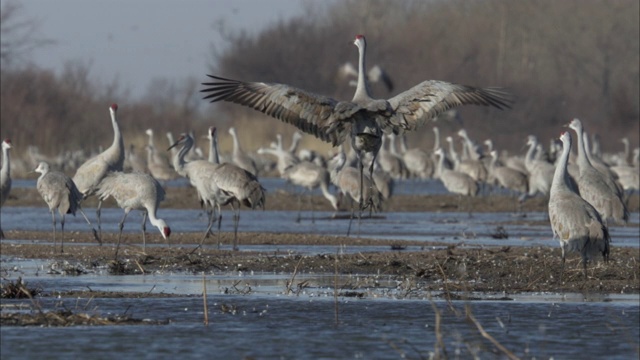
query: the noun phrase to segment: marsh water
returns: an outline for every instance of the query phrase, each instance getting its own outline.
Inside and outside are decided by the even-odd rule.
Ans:
[[[464,314],[468,310],[490,335],[520,358],[595,358],[626,359],[639,357],[640,299],[639,295],[556,293],[494,293],[468,294],[475,300],[433,300],[428,293],[407,295],[393,278],[381,276],[373,287],[364,291],[367,296],[355,297],[344,290],[335,298],[334,285],[356,281],[357,275],[344,276],[299,274],[296,281],[308,281],[309,286],[296,293],[287,293],[286,284],[292,274],[231,272],[201,274],[179,273],[115,276],[100,268],[79,276],[51,274],[51,259],[30,260],[1,256],[3,278],[23,280],[54,295],[33,300],[2,300],[2,311],[33,311],[37,308],[71,310],[104,316],[126,314],[136,318],[166,321],[163,325],[83,326],[63,328],[20,327],[3,326],[0,330],[2,359],[75,357],[111,358],[115,355],[130,358],[265,358],[289,359],[310,358],[428,358],[436,350],[437,334],[442,335],[446,353],[451,358],[506,358]],[[367,238],[432,241],[470,246],[555,246],[545,213],[422,213],[393,212],[377,214],[373,219],[363,219],[359,235]],[[295,223],[296,211],[267,211],[241,212],[240,231],[336,235],[345,235],[349,219],[326,212],[304,212],[302,222]],[[2,230],[26,230],[47,231],[51,229],[50,215],[44,207],[2,208]],[[201,210],[163,209],[157,215],[170,219],[173,232],[197,232],[205,230],[206,220]],[[89,290],[97,291],[170,294],[168,297],[75,299],[55,297],[55,292]],[[356,251],[349,247],[284,245],[244,246],[240,250],[263,250],[313,254]],[[614,246],[639,247],[638,213],[633,213],[630,226],[613,226],[611,230]],[[407,182],[407,186],[397,187],[399,193],[431,193],[443,190],[434,182]],[[103,209],[103,231],[115,232],[122,215],[121,209]],[[78,218],[68,217],[66,231],[87,232],[87,226]],[[203,325],[203,280],[207,283],[209,326]],[[124,231],[140,231],[140,217],[131,213]],[[232,231],[231,214],[225,210],[221,231]],[[392,251],[388,246],[357,247],[358,251]],[[501,226],[509,236],[505,239],[495,239],[492,235]],[[285,187],[280,181],[274,181],[267,190],[274,191]],[[436,328],[436,314],[440,316],[440,329]],[[352,230],[354,234],[359,230],[355,220]],[[92,218],[93,208],[85,211]],[[32,186],[28,181],[17,186]],[[185,186],[178,182],[170,186]]]

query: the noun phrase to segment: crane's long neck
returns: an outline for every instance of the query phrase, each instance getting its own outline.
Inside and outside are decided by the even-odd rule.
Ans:
[[[301,138],[300,136],[294,135],[292,139],[292,142],[288,150],[289,153],[294,154],[296,152],[300,142]]]
[[[490,163],[489,170],[493,173],[495,170],[496,166],[497,156],[492,155]]]
[[[114,164],[111,164],[114,168],[115,171],[122,171],[123,169],[125,154],[125,150],[123,138],[117,120],[116,112],[112,111],[111,116],[112,125],[114,133],[114,137],[113,142],[109,149],[105,151],[109,153],[109,160],[114,160]]]
[[[233,153],[236,154],[240,153],[241,151],[241,149],[236,132],[234,130],[230,132],[230,133],[233,139]]]
[[[588,161],[592,164],[594,163],[594,157],[597,155],[593,155],[592,152],[588,135],[586,131],[583,131],[583,143],[585,147],[585,153]]]
[[[439,175],[443,175],[442,174],[444,170],[444,160],[445,156],[444,152],[439,152],[438,155],[438,160],[437,171]]]
[[[577,161],[580,171],[584,169],[592,166],[588,158],[587,158],[585,146],[583,139],[583,129],[581,125],[577,125],[574,129],[576,133],[578,144],[578,156]]]
[[[2,177],[3,180],[8,179],[10,176],[10,162],[9,149],[3,146],[2,149],[2,168],[0,169],[0,173]]]
[[[460,163],[460,159],[456,151],[454,146],[453,141],[448,141],[449,145],[449,150],[455,166],[453,167],[456,168],[457,168],[459,163]]]
[[[395,140],[396,139],[395,135],[392,134],[389,138],[389,150],[391,154],[396,155],[398,154],[396,149]]]
[[[164,228],[166,224],[162,219],[158,218],[156,213],[157,211],[158,204],[155,204],[155,206],[146,206],[149,222],[154,226],[159,229],[162,234],[164,234]]]
[[[568,158],[570,153],[571,147],[571,139],[572,138],[568,137],[568,141],[563,141],[563,147],[559,162],[558,163],[555,170],[552,182],[551,191],[553,193],[560,191],[570,191],[571,187],[570,188],[567,168]]]
[[[185,158],[187,153],[189,152],[193,145],[193,141],[188,138],[186,138],[183,146],[178,153],[173,156],[173,165],[176,171],[182,176],[186,176],[185,169],[184,170],[186,163]]]
[[[215,164],[220,164],[218,149],[217,136],[217,134],[214,134],[211,139],[210,142],[210,161]]]
[[[367,99],[371,98],[370,94],[368,81],[367,79],[365,59],[366,55],[366,41],[363,41],[361,45],[358,47],[359,51],[358,70],[358,79],[357,84],[356,91],[354,95],[354,100],[359,99]]]
[[[537,146],[537,141],[533,140],[530,140],[528,144],[529,144],[529,148],[526,154],[525,159],[525,165],[530,166],[530,165],[534,158],[534,152]]]
[[[400,148],[403,153],[405,153],[409,150],[408,149],[406,141],[406,136],[404,135],[403,134],[400,138]]]
[[[436,127],[433,128],[433,129],[435,137],[433,151],[435,152],[439,147],[440,149],[440,138],[439,129]]]
[[[330,173],[326,172],[323,172],[323,173],[325,177],[320,182],[320,188],[323,195],[326,199],[330,201],[335,210],[338,210],[337,202],[337,198],[329,191],[328,187],[330,179]]]
[[[346,154],[345,156],[343,151],[338,155],[338,159],[334,162],[330,164],[329,169],[331,182],[337,185],[337,181],[338,175],[341,172],[344,167],[346,163]]]

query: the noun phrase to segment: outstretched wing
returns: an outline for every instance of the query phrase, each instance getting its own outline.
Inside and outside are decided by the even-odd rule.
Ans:
[[[402,93],[388,100],[391,107],[396,113],[382,127],[399,127],[405,130],[414,130],[425,124],[429,120],[435,119],[440,114],[452,108],[463,105],[476,105],[491,106],[501,109],[510,108],[513,101],[511,95],[498,88],[479,88],[433,80],[427,80]]]
[[[360,109],[357,105],[349,102],[339,102],[331,98],[315,94],[284,84],[255,82],[245,82],[207,75],[215,81],[202,83],[207,87],[200,91],[209,94],[203,98],[214,102],[222,100],[232,102],[252,108],[265,114],[295,126],[302,131],[315,136],[323,141],[330,142],[335,145],[341,143],[349,136],[351,123],[347,121],[340,121],[347,119]]]

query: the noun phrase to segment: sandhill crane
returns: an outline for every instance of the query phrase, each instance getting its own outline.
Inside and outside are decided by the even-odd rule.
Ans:
[[[621,197],[621,194],[617,193],[617,185],[611,184],[605,176],[594,168],[586,155],[586,151],[583,139],[583,127],[581,121],[576,118],[570,122],[569,127],[575,131],[578,141],[578,155],[577,162],[579,167],[580,175],[577,180],[580,196],[594,207],[600,214],[606,223],[610,218],[617,222],[627,223],[629,216],[628,211]]]
[[[490,153],[491,157],[490,168],[489,166],[490,177],[496,180],[498,184],[514,193],[519,193],[523,195],[528,194],[528,180],[527,175],[517,170],[504,166],[497,166],[496,164],[498,157],[497,151],[493,149]]]
[[[182,144],[182,148],[172,157],[173,161],[173,166],[177,173],[182,176],[187,178],[196,190],[202,205],[212,208],[208,210],[209,216],[209,220],[208,227],[201,242],[201,246],[209,233],[215,216],[215,211],[220,209],[219,203],[223,201],[227,198],[218,187],[212,175],[217,169],[217,162],[215,150],[210,145],[209,160],[202,160],[186,161],[186,156],[192,149],[194,142],[193,138],[188,133],[183,133],[178,140],[171,145],[168,150],[173,150],[177,145]],[[214,127],[210,127],[207,136],[211,144],[213,144],[213,137]]]
[[[292,136],[292,140],[289,148],[287,151],[292,154],[296,155],[301,140],[303,136],[299,131],[295,131]]]
[[[388,92],[392,92],[394,87],[393,82],[390,77],[383,68],[378,65],[374,65],[367,74],[367,79],[370,84],[377,83],[381,82],[384,85]],[[358,71],[351,62],[347,62],[339,68],[339,75],[343,78],[358,78]],[[349,86],[357,86],[357,80],[353,80],[349,81]]]
[[[157,150],[154,146],[147,145],[145,148],[147,152],[147,168],[149,173],[156,179],[160,181],[166,181],[175,179],[178,175],[171,165],[164,160],[158,160],[165,158],[156,156]]]
[[[533,196],[538,192],[539,192],[545,195],[549,194],[555,169],[554,165],[544,161],[534,159],[534,153],[538,143],[536,136],[530,135],[527,140],[527,144],[529,148],[525,157],[525,166],[529,174],[529,191],[527,196]],[[522,201],[527,197],[521,197]]]
[[[459,157],[455,150],[452,137],[448,136],[446,140],[449,144],[449,146],[454,163],[454,170],[458,172],[466,174],[472,178],[475,181],[483,183],[487,180],[487,176],[488,174],[483,162],[479,160],[470,159],[470,158],[464,160]],[[465,149],[467,145],[463,145],[463,149]]]
[[[427,80],[387,100],[373,99],[370,95],[368,78],[365,74],[365,61],[366,43],[364,35],[356,35],[354,42],[359,51],[358,80],[354,98],[350,101],[338,101],[328,97],[311,93],[288,85],[273,83],[245,82],[208,75],[214,81],[205,83],[206,88],[200,91],[210,93],[204,97],[212,102],[224,100],[246,106],[293,125],[304,131],[336,146],[343,143],[350,137],[352,148],[356,151],[359,161],[360,185],[364,185],[363,174],[363,157],[365,153],[373,153],[373,160],[369,168],[369,175],[372,176],[375,160],[381,145],[381,137],[383,132],[400,134],[404,131],[415,130],[445,111],[457,106],[468,104],[491,106],[501,109],[509,108],[512,101],[508,94],[496,88],[478,88],[439,81]],[[364,206],[364,198],[359,198],[360,211]],[[365,194],[361,188],[360,195]]]
[[[102,179],[110,172],[123,170],[125,156],[125,152],[123,138],[117,120],[117,116],[118,104],[112,104],[109,108],[114,135],[112,145],[104,151],[86,161],[84,164],[79,167],[73,177],[73,181],[82,194],[84,199],[95,194],[98,186]],[[101,223],[100,216],[102,201],[99,200],[96,212],[98,223],[98,230],[101,237]]]
[[[638,158],[640,154],[640,149],[636,148],[633,152],[633,160],[634,166],[626,165],[620,165],[611,167],[611,170],[618,176],[618,181],[622,187],[624,191],[629,191],[636,190],[640,189],[640,170],[637,165]]]
[[[289,152],[280,148],[259,148],[257,151],[258,154],[263,154],[272,155],[277,158],[276,167],[280,176],[284,179],[286,169],[299,163],[299,160]]]
[[[436,155],[439,156],[438,166],[438,170],[440,174],[440,179],[448,191],[454,193],[467,196],[476,196],[478,192],[478,186],[476,182],[472,177],[465,173],[445,168],[444,163],[445,154],[444,150],[441,148],[436,151]]]
[[[167,158],[158,151],[154,141],[154,130],[150,128],[145,131],[148,136],[148,145],[144,148],[147,152],[147,168],[149,173],[156,179],[162,181],[166,181],[176,179],[177,175]]]
[[[323,195],[331,204],[335,211],[338,211],[338,201],[336,197],[329,192],[330,177],[327,169],[309,161],[302,161],[285,169],[283,176],[286,180],[309,191],[319,187]],[[301,218],[301,199],[302,195],[300,192],[298,195],[298,216],[295,222],[299,222]],[[313,202],[310,195],[309,203],[311,203],[313,212]]]
[[[253,175],[257,177],[258,171],[256,165],[253,159],[246,154],[242,149],[240,145],[236,130],[234,127],[229,128],[229,133],[233,139],[233,148],[232,159],[235,165],[247,171]]]
[[[61,244],[61,253],[64,253],[64,235],[65,215],[69,213],[75,216],[77,210],[79,211],[89,225],[96,240],[101,244],[101,241],[97,234],[96,230],[92,227],[90,222],[82,210],[80,204],[82,200],[82,194],[78,189],[72,179],[60,172],[56,171],[51,171],[49,164],[42,161],[34,171],[41,174],[37,181],[37,190],[47,204],[51,213],[53,226],[54,253],[56,246],[56,219],[54,209],[59,211],[62,235]]]
[[[468,152],[471,160],[479,160],[483,155],[481,149],[475,142],[471,140],[467,133],[466,129],[461,129],[456,133],[461,137],[462,137],[464,141],[464,145]]]
[[[11,189],[11,182],[12,184],[10,173],[10,158],[9,151],[12,147],[10,139],[6,138],[2,143],[2,166],[0,170],[0,209],[8,197]],[[4,234],[0,225],[0,239],[4,239]]]
[[[328,168],[330,175],[331,182],[339,189],[342,195],[347,196],[351,198],[351,212],[347,235],[349,236],[354,214],[354,210],[353,203],[363,198],[368,199],[364,209],[370,208],[370,212],[381,210],[382,196],[369,176],[364,176],[360,178],[356,169],[346,165],[346,156],[340,147],[340,151],[332,158],[328,161]],[[359,211],[358,221],[360,228],[361,214]],[[366,186],[362,186],[359,182],[363,180]],[[361,196],[360,191],[365,191],[364,196]]]
[[[381,141],[381,147],[376,160],[382,171],[389,174],[392,178],[397,179],[405,178],[407,170],[401,158],[393,154],[390,150],[386,148],[387,141],[387,137],[383,135]]]
[[[577,252],[581,254],[585,280],[587,276],[587,260],[598,254],[602,254],[604,261],[608,261],[610,241],[608,230],[597,210],[588,202],[570,188],[569,178],[567,170],[567,163],[571,146],[571,135],[565,131],[560,137],[563,147],[559,163],[555,170],[552,186],[550,192],[548,211],[554,237],[559,239],[562,250],[562,267],[560,281],[564,270],[565,257],[568,252]]]
[[[433,177],[434,165],[429,154],[424,150],[420,148],[414,148],[408,149],[406,142],[406,136],[402,135],[400,139],[401,156],[409,174],[413,177],[423,179],[427,179]]]
[[[165,199],[165,191],[156,179],[149,174],[135,173],[111,172],[101,182],[97,191],[97,194],[101,200],[105,200],[110,197],[115,199],[119,207],[124,210],[124,215],[119,225],[119,231],[118,240],[115,253],[115,258],[117,259],[118,252],[125,220],[131,210],[143,210],[142,230],[143,240],[143,252],[146,248],[146,221],[148,217],[151,224],[158,228],[163,238],[169,242],[169,237],[171,233],[171,229],[164,220],[157,217],[157,212],[160,202]]]
[[[217,135],[216,128],[212,127],[210,130],[210,137],[212,157],[215,163],[211,163],[212,166],[201,166],[200,171],[204,172],[203,178],[208,180],[199,185],[204,187],[203,194],[212,194],[207,198],[202,199],[218,209],[218,229],[220,229],[221,217],[220,207],[229,204],[234,212],[234,232],[233,249],[238,250],[237,234],[240,216],[239,210],[242,204],[253,209],[260,208],[264,209],[265,199],[265,190],[254,175],[234,164],[228,163],[218,164],[217,143]],[[193,139],[187,134],[183,134],[179,139],[172,147],[182,144],[183,148],[179,152],[180,156],[189,151],[189,147],[193,145]],[[210,231],[212,221],[210,221],[206,234]]]

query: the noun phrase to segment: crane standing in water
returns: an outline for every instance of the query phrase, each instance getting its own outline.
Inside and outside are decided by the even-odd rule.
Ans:
[[[564,269],[566,252],[577,252],[581,254],[585,280],[587,276],[587,261],[595,255],[601,254],[606,262],[609,256],[610,238],[608,230],[596,209],[571,189],[567,167],[568,158],[571,148],[571,136],[567,131],[559,137],[563,144],[563,150],[555,171],[551,188],[548,208],[549,216],[554,237],[558,237],[562,250],[562,268],[560,278],[561,282]]]
[[[332,98],[316,94],[284,84],[256,82],[245,82],[208,75],[213,81],[202,84],[206,86],[201,92],[210,93],[204,97],[214,102],[223,100],[250,107],[265,114],[281,120],[336,146],[345,143],[350,136],[352,148],[356,151],[359,160],[360,186],[363,186],[364,155],[371,152],[373,158],[369,167],[369,174],[372,178],[375,159],[380,149],[383,132],[399,134],[406,130],[415,130],[444,112],[454,107],[467,104],[491,106],[501,109],[509,108],[512,101],[507,93],[495,88],[479,88],[440,81],[427,80],[387,100],[371,98],[365,64],[366,43],[364,35],[356,35],[354,43],[359,49],[358,78],[355,94],[351,101],[338,101]],[[361,188],[359,203],[361,212],[366,205]]]

